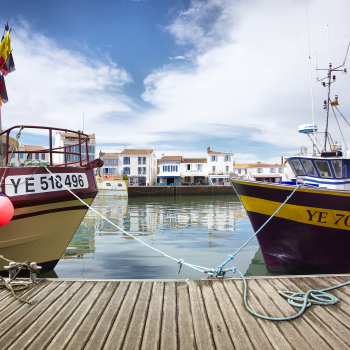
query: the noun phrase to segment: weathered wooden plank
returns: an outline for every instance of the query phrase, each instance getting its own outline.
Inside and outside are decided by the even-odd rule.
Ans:
[[[329,277],[329,278],[325,280],[327,284],[328,288],[330,285],[337,285],[342,284],[349,281],[350,278],[333,277]],[[347,297],[350,297],[350,285],[345,285],[347,286],[342,287],[336,290],[340,291],[346,295]],[[349,305],[350,303],[348,298],[346,298],[346,301]],[[320,279],[324,279],[322,278],[320,277]]]
[[[110,300],[117,287],[118,283],[109,282],[105,288],[92,307],[88,314],[83,321],[67,345],[66,350],[73,350],[84,349],[85,346],[101,316],[105,310],[106,306]]]
[[[188,285],[191,305],[191,309],[195,334],[196,343],[198,349],[211,349],[215,348],[214,342],[212,337],[211,330],[207,316],[203,299],[199,283],[198,281],[188,281],[187,283]]]
[[[142,341],[142,345],[141,349],[146,349],[144,350],[153,349],[158,349],[160,341],[161,325],[163,304],[164,286],[164,282],[154,282],[153,285],[150,303],[145,327]]]
[[[281,296],[277,292],[272,290],[271,285],[265,280],[260,280],[260,284],[255,280],[250,280],[248,285],[249,287],[249,292],[252,292],[257,300],[264,310],[264,315],[267,315],[280,318],[285,316],[277,306],[275,299],[280,302]],[[278,322],[272,321],[287,340],[292,347],[296,349],[302,349],[304,350],[309,349],[311,350],[312,348],[305,338],[302,337],[297,329],[293,325],[290,321]],[[289,305],[284,299],[284,306]]]
[[[348,329],[349,335],[348,339],[349,337],[350,339],[350,330],[348,325],[349,321],[350,310],[350,306],[345,303],[342,303],[341,301],[331,306],[323,306],[324,310],[328,312],[331,316],[338,320],[344,327]],[[323,285],[318,282],[316,278],[314,279],[308,279],[304,282],[306,286],[310,289],[312,289],[319,290],[324,288]],[[330,294],[337,295],[337,290],[332,290],[334,291],[329,291]],[[333,285],[328,282],[328,287],[332,286]]]
[[[257,319],[252,316],[245,308],[241,293],[239,291],[236,286],[237,281],[231,280],[224,280],[223,284],[227,293],[230,298],[232,303],[237,311],[241,321],[252,343],[256,349],[273,349],[272,345],[258,323]],[[241,280],[237,282],[243,284]]]
[[[97,350],[102,349],[105,342],[108,336],[114,322],[117,316],[130,284],[129,282],[120,282],[118,286],[108,304],[105,309],[103,314],[97,324],[85,347],[85,350]]]
[[[141,287],[141,283],[135,282],[131,282],[126,295],[120,308],[119,312],[111,329],[108,337],[104,346],[105,350],[111,349],[116,350],[121,348],[123,344],[126,333],[129,327],[130,320],[132,316],[136,301]]]
[[[173,282],[166,282],[164,288],[164,299],[162,313],[162,320],[160,340],[160,349],[170,350],[174,349],[175,350],[177,349],[177,328],[176,295],[176,284]]]
[[[39,302],[37,302],[29,308],[27,313],[20,312],[20,315],[16,317],[16,313],[13,315],[15,320],[11,320],[11,317],[6,320],[7,329],[4,329],[4,333],[1,334],[0,343],[0,349],[5,349],[9,346],[26,331],[27,328],[37,320],[40,316],[42,314],[68,289],[72,282],[63,282],[52,292],[45,298]]]
[[[324,340],[326,342],[330,345],[331,348],[338,349],[342,349],[347,347],[346,343],[335,333],[329,325],[325,323],[321,315],[320,317],[320,312],[323,308],[316,305],[313,305],[304,313],[302,317],[306,320]],[[293,280],[283,279],[280,280],[281,284],[286,288],[280,288],[283,290],[288,290],[294,292],[307,291],[307,287],[302,288],[301,278],[294,278]]]
[[[80,304],[74,312],[69,318],[50,343],[46,349],[49,350],[51,349],[56,350],[65,349],[68,343],[75,333],[83,321],[86,315],[91,309],[96,301],[99,297],[103,291],[106,285],[106,281],[101,283],[96,283],[93,288]]]
[[[212,288],[212,282],[208,280],[202,280],[200,283],[204,302],[210,325],[216,348],[223,349],[230,349],[234,348],[231,338],[228,331],[223,317],[221,311],[220,307],[216,299],[215,294]]]
[[[196,345],[192,319],[191,308],[189,294],[187,284],[184,282],[176,282],[177,302],[177,309],[178,341],[178,348],[184,350],[192,350],[196,349]],[[163,320],[166,317],[166,313],[164,312]],[[177,349],[175,346],[174,344],[175,349]]]
[[[215,281],[212,282],[212,286],[214,291],[227,327],[231,338],[235,348],[248,350],[249,349],[254,349],[254,348],[248,336],[244,326],[239,317],[238,312],[234,307],[227,293],[221,280]]]
[[[151,282],[143,282],[135,307],[127,332],[124,343],[122,348],[125,349],[131,349],[129,350],[139,349],[141,346],[143,334],[145,324],[149,305],[153,283]]]
[[[0,323],[2,322],[17,309],[23,306],[24,303],[20,301],[13,297],[10,291],[8,291],[9,295],[9,297],[5,298],[0,304]],[[50,287],[51,283],[40,283],[33,286],[36,288],[33,288],[27,289],[21,292],[16,293],[16,295],[21,297],[23,299],[28,300],[30,301],[32,297],[40,293],[43,289],[48,288],[55,288],[54,284]]]
[[[279,295],[275,297],[278,289],[284,290],[285,286],[281,284],[279,280],[275,279],[270,279],[266,280],[260,279],[255,280],[263,287],[266,292],[270,297],[274,296],[273,298],[274,302],[279,308],[284,316],[289,316],[294,315],[300,310],[291,306],[286,300],[286,299]],[[298,318],[287,322],[293,325],[296,329],[305,339],[313,349],[317,350],[322,349],[330,349],[330,347],[309,324],[302,316]]]
[[[276,323],[264,319],[258,318],[251,314],[251,317],[257,318],[257,321],[267,337],[274,348],[291,350],[293,348],[288,341],[280,331]],[[257,293],[258,297],[252,291],[249,284],[250,280],[248,283],[248,292],[247,301],[250,308],[257,313],[262,315],[266,315],[266,311],[263,307],[261,303],[262,290],[260,286],[257,287],[255,291]],[[243,300],[243,281],[240,281],[242,283],[237,283],[238,281],[235,281],[238,290],[240,291]],[[276,307],[275,309],[269,310],[269,316],[275,317],[279,315],[276,311]]]
[[[69,301],[51,321],[36,337],[27,349],[30,350],[45,349],[63,326],[84,298],[90,291],[96,283],[92,282],[85,282],[81,287]]]
[[[69,288],[62,294],[60,296],[36,321],[30,322],[25,319],[21,320],[29,327],[17,339],[10,347],[11,350],[24,349],[32,343],[37,336],[41,333],[64,306],[75,294],[80,287],[84,284],[80,282],[71,282]],[[20,325],[20,322],[16,327],[17,330]]]
[[[9,330],[14,326],[23,318],[29,313],[36,308],[38,303],[43,300],[54,291],[55,291],[60,284],[50,284],[44,288],[38,288],[38,290],[33,289],[29,292],[25,294],[24,298],[32,301],[32,305],[28,304],[16,299],[17,300],[13,303],[0,314],[0,318],[4,318],[1,316],[6,315],[6,322],[1,322],[0,336],[2,336]]]

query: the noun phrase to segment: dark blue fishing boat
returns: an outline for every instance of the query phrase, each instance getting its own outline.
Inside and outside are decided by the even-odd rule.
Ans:
[[[328,131],[328,121],[330,109],[336,110],[343,116],[338,109],[338,95],[332,102],[330,98],[330,86],[335,80],[334,71],[347,72],[345,66],[346,58],[341,66],[334,68],[329,64],[326,78],[320,80],[323,86],[328,87],[328,97],[324,104],[327,114],[323,148],[319,150],[319,143],[317,139],[317,128],[315,124],[303,125],[299,130],[309,136],[313,143],[313,156],[308,156],[302,153],[297,156],[286,158],[294,174],[293,181],[276,184],[258,182],[235,178],[231,178],[231,182],[246,209],[255,233],[270,218],[294,190],[297,184],[301,185],[282,208],[261,230],[257,235],[267,268],[270,272],[291,273],[339,273],[350,272],[350,155],[348,150],[344,158],[340,145],[333,141]]]

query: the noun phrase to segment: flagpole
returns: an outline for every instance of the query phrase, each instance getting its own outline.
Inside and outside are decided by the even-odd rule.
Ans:
[[[0,155],[0,165],[2,168],[3,162],[3,139],[1,135],[1,140]],[[0,134],[3,131],[2,128],[1,110],[1,105],[0,107]]]

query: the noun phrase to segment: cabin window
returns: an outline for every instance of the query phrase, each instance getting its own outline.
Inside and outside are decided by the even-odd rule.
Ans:
[[[315,163],[317,167],[321,177],[326,178],[333,178],[328,162],[328,161],[315,160]]]
[[[106,186],[111,186],[111,183],[106,183]]]
[[[122,187],[122,184],[120,183],[118,183],[118,187]]]
[[[302,165],[303,165],[307,175],[313,176],[317,176],[317,173],[315,168],[311,160],[305,159],[301,159]]]
[[[295,175],[305,175],[305,173],[301,165],[299,160],[297,159],[292,159],[294,160],[290,160],[290,164]]]
[[[342,162],[339,160],[335,160],[337,161],[331,161],[333,168],[335,174],[337,178],[341,178],[342,176]]]

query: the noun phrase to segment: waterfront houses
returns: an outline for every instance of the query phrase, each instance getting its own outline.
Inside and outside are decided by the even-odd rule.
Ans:
[[[233,172],[239,176],[243,176],[250,179],[258,181],[262,181],[275,182],[281,181],[284,174],[286,170],[286,164],[267,164],[258,162],[251,164],[234,164],[233,168]]]
[[[183,184],[208,184],[208,167],[207,158],[183,158],[180,168],[181,178]]]
[[[121,152],[119,156],[120,162],[120,174],[128,176],[129,186],[140,186],[153,185],[157,180],[157,160],[153,147],[151,150],[139,149],[126,149]]]
[[[49,162],[49,153],[40,153],[40,151],[44,151],[46,149],[42,146],[38,145],[25,145],[19,141],[17,150],[21,152],[22,153],[13,154],[9,164],[12,166],[19,166],[24,165],[25,160],[40,160],[44,162]],[[38,153],[30,153],[28,154],[29,151],[38,151]]]
[[[158,181],[157,182],[161,184],[173,184],[177,185],[181,184],[181,178],[180,165],[183,160],[183,156],[164,156],[160,159],[159,164],[159,172],[157,176]]]
[[[230,175],[233,171],[233,166],[234,162],[233,158],[234,154],[231,152],[222,152],[212,151],[209,146],[207,149],[208,179],[209,185],[230,185],[229,179]]]
[[[104,153],[100,151],[99,156],[99,158],[103,160],[103,165],[99,170],[99,175],[102,176],[112,176],[118,178],[120,178],[118,170],[119,164],[119,153]]]
[[[67,152],[72,152],[79,153],[79,146],[72,146],[79,143],[79,139],[78,134],[71,133],[57,132],[55,138],[55,148],[63,147],[67,146],[71,146],[66,149]],[[53,156],[54,164],[70,163],[79,161],[78,155],[72,154],[54,154]],[[95,160],[96,156],[95,152],[96,144],[95,133],[88,136],[88,147],[89,161]],[[86,147],[85,143],[81,145],[82,151],[82,159],[86,158]],[[80,163],[76,163],[77,166]]]

